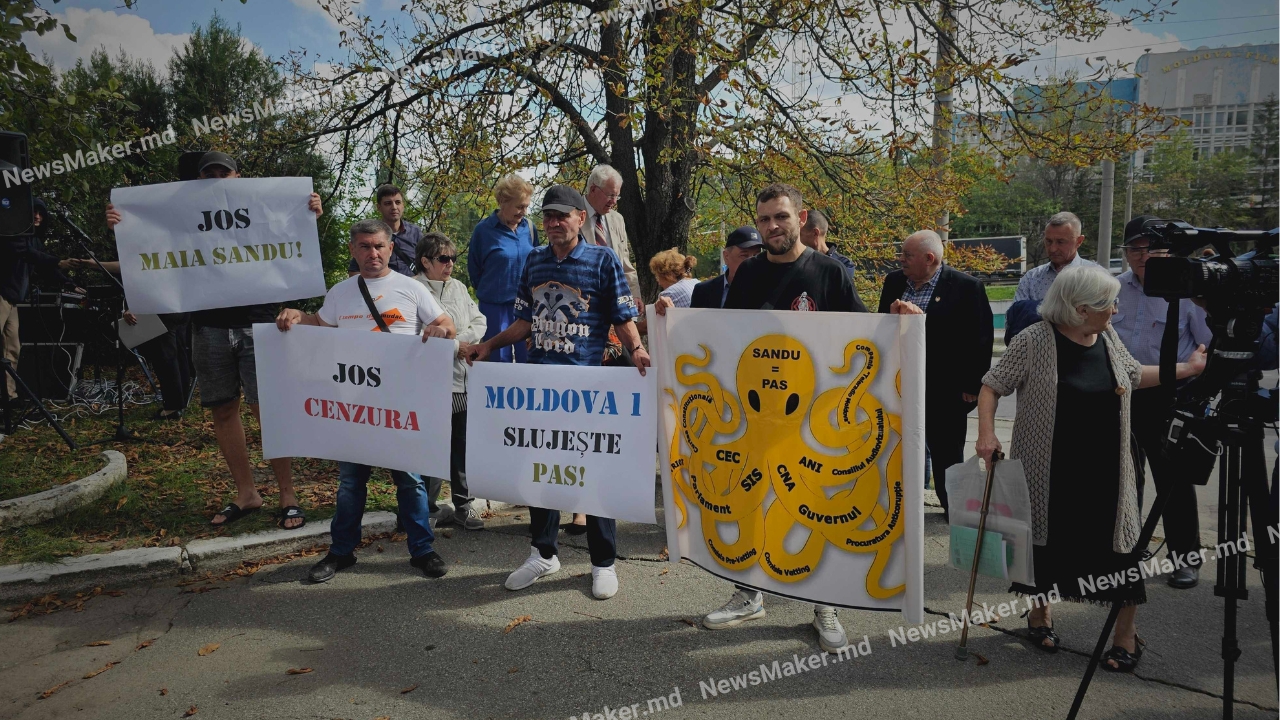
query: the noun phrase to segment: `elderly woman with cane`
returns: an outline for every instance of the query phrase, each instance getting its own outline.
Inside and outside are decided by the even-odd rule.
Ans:
[[[1122,605],[1103,667],[1111,671],[1133,672],[1146,645],[1135,629],[1136,606],[1146,601],[1142,579],[1095,590],[1096,579],[1135,569],[1142,549],[1136,547],[1141,525],[1134,468],[1129,448],[1131,391],[1160,384],[1158,366],[1141,366],[1127,351],[1110,325],[1120,287],[1118,281],[1102,268],[1091,264],[1063,269],[1038,309],[1043,319],[1017,335],[997,365],[984,376],[978,403],[979,427],[976,451],[988,464],[1001,445],[995,434],[994,419],[999,397],[1019,392],[1009,456],[1023,462],[1032,506],[1035,588],[1015,582],[1010,590],[1020,595],[1046,597],[1055,587],[1065,600]],[[1056,653],[1060,639],[1053,629],[1050,606],[1043,604],[1029,613],[1029,638],[1036,649]],[[1176,368],[1179,380],[1199,374],[1207,361],[1203,345]]]

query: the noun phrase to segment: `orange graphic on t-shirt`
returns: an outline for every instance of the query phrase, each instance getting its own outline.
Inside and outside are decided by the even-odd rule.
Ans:
[[[397,322],[406,320],[398,308],[393,308],[389,310],[382,312],[381,316],[385,324],[389,326]],[[376,325],[373,329],[374,333],[381,330]]]

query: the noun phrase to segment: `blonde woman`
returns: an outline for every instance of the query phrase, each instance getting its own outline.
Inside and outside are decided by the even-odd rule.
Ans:
[[[693,287],[697,285],[697,281],[690,273],[697,263],[697,258],[691,255],[682,255],[676,247],[658,253],[650,259],[649,267],[662,289],[660,297],[670,297],[675,307],[690,308]]]
[[[511,174],[500,179],[493,190],[498,207],[491,215],[478,223],[473,231],[467,253],[468,276],[487,322],[486,340],[501,333],[515,320],[514,305],[517,289],[528,253],[539,243],[536,229],[527,216],[534,188],[519,175]],[[528,352],[523,342],[496,351],[489,360],[503,362],[525,362]]]

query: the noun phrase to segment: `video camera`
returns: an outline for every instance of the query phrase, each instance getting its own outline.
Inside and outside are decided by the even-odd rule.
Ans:
[[[1205,371],[1177,389],[1166,449],[1170,457],[1197,471],[1193,475],[1206,481],[1219,453],[1225,425],[1277,421],[1277,405],[1272,394],[1257,390],[1257,356],[1264,317],[1280,299],[1280,274],[1276,254],[1280,228],[1267,231],[1244,231],[1198,228],[1181,221],[1152,218],[1142,223],[1141,236],[1149,239],[1151,251],[1164,251],[1147,260],[1143,287],[1146,295],[1170,300],[1170,314],[1161,351],[1161,383],[1170,385],[1173,381],[1178,329],[1174,317],[1179,299],[1192,299],[1205,308],[1212,336]],[[1209,403],[1228,387],[1238,390],[1212,408]],[[1248,245],[1250,249],[1237,255],[1232,246]]]

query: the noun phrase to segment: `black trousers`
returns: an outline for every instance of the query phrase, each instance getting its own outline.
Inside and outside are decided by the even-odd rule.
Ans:
[[[146,360],[160,385],[164,410],[170,412],[184,410],[191,390],[193,374],[188,339],[189,324],[184,316],[163,316],[168,332],[139,345],[136,349]]]
[[[465,468],[466,444],[467,410],[452,413],[451,424],[450,474],[451,497],[454,507],[458,508],[469,504],[473,498],[469,496]],[[433,515],[438,509],[438,502],[443,483],[443,478],[427,477],[429,510]]]
[[[1157,388],[1134,391],[1131,403],[1131,432],[1138,449],[1135,459],[1140,504],[1144,482],[1144,462],[1150,465],[1152,478],[1158,492],[1168,496],[1162,515],[1167,546],[1170,552],[1184,553],[1200,548],[1198,516],[1198,504],[1195,487],[1177,465],[1168,461],[1163,453],[1162,442],[1170,417]]]
[[[586,522],[588,544],[592,565],[598,567],[608,567],[613,565],[616,557],[616,520],[587,515]],[[548,559],[558,553],[557,538],[559,530],[560,512],[543,508],[529,507],[531,539],[531,545],[538,549],[543,558]]]
[[[945,484],[945,472],[949,467],[964,462],[964,450],[967,433],[967,417],[971,404],[962,403],[957,396],[957,402],[949,404],[937,403],[926,406],[925,440],[931,460],[934,485],[944,512],[948,512],[948,502]]]

